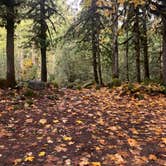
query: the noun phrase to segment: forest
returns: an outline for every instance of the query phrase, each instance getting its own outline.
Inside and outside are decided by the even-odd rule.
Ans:
[[[166,0],[160,0],[0,0],[0,166],[126,166],[166,166],[166,65]]]

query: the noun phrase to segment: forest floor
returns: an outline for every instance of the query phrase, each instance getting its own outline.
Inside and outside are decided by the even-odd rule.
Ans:
[[[14,165],[23,166],[117,166],[162,166],[166,165],[166,98],[163,94],[152,95],[144,94],[144,98],[140,100],[129,94],[122,95],[119,89],[110,90],[106,88],[101,88],[100,90],[90,89],[75,90],[67,89],[60,89],[58,90],[49,88],[40,92],[34,92],[33,97],[25,97],[25,92],[22,90],[0,90],[0,166],[10,166]]]

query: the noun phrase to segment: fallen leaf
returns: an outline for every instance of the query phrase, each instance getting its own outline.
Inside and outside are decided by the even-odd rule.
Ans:
[[[53,120],[53,124],[54,122],[55,124],[60,122],[58,121],[60,120]]]
[[[138,142],[134,139],[129,138],[128,140],[128,144],[133,147],[134,147],[138,146]]]
[[[115,154],[110,154],[106,156],[107,160],[107,163],[111,162],[109,161],[114,161],[116,165],[117,164],[119,164],[117,165],[125,163],[125,161],[121,155],[117,153]]]
[[[41,119],[40,118],[39,123],[43,124],[43,125],[47,123],[47,120],[45,119]]]
[[[104,125],[105,122],[104,121],[101,117],[98,121],[98,124],[103,125]]]
[[[124,160],[120,154],[116,153],[115,156],[115,160],[116,158],[115,162],[116,164],[120,164],[124,163]]]
[[[166,144],[166,137],[164,138],[162,138],[163,143]]]
[[[67,150],[67,148],[63,146],[56,146],[54,149],[55,151],[60,152],[66,152]]]
[[[111,126],[107,129],[113,131],[117,131],[118,129],[118,127],[116,126]]]
[[[53,142],[54,141],[50,138],[52,137],[47,137],[47,143],[52,144]]]
[[[150,154],[149,156],[149,160],[155,160],[153,161],[157,160],[157,158],[154,154]]]
[[[25,123],[26,122],[27,123],[32,123],[33,121],[32,117],[31,119],[26,119]]]
[[[63,139],[65,141],[71,141],[72,139],[72,137],[64,136]]]
[[[84,157],[80,159],[79,166],[82,166],[89,165],[89,159],[85,157]]]
[[[44,155],[46,154],[45,151],[41,151],[38,155],[40,157],[46,156]]]
[[[132,133],[137,135],[138,134],[139,134],[137,130],[135,128],[131,128],[130,130]]]
[[[25,157],[24,161],[25,161],[28,162],[26,161],[32,162],[34,160],[34,156],[28,156],[26,157]]]
[[[71,166],[71,161],[72,160],[68,159],[66,161],[65,159],[65,164],[69,166]]]
[[[80,120],[76,120],[76,123],[78,124],[82,124],[84,123]]]
[[[93,166],[101,166],[101,163],[99,162],[91,162],[90,165]]]
[[[20,159],[15,159],[14,161],[14,165],[17,165],[23,160],[19,158]]]

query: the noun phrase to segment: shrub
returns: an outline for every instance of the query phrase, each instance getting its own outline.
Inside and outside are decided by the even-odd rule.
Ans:
[[[107,87],[108,86],[110,88],[122,86],[120,85],[122,84],[120,79],[116,78],[115,78],[111,81],[113,82],[108,83]]]
[[[52,81],[51,84],[51,86],[52,84],[54,88],[59,88],[59,86],[57,82],[56,81]]]
[[[26,88],[23,93],[24,96],[27,97],[32,97],[36,96],[36,94],[32,89]]]

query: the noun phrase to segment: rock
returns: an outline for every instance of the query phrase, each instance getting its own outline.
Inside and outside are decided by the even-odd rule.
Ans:
[[[28,88],[35,90],[41,90],[45,89],[46,85],[47,84],[41,81],[34,80],[30,80],[28,83]]]

